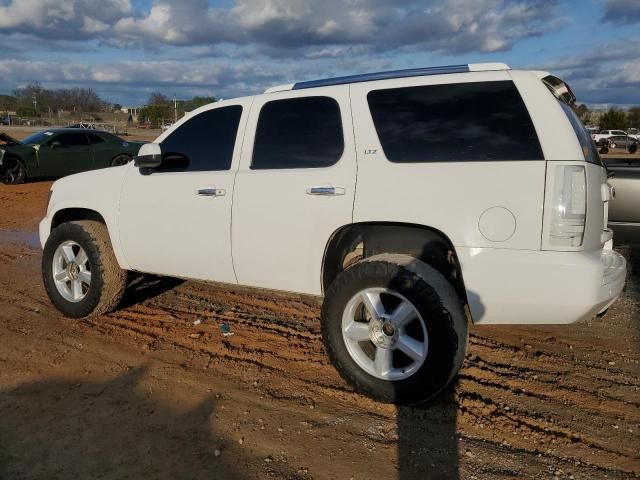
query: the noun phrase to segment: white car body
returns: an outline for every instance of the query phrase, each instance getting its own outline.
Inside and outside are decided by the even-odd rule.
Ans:
[[[625,131],[621,130],[603,130],[598,133],[596,133],[592,134],[592,139],[597,143],[601,140],[609,138],[613,136],[621,135],[625,136],[627,135]]]
[[[142,175],[133,162],[125,166],[84,173],[61,179],[54,184],[46,216],[40,224],[40,239],[44,246],[57,217],[78,208],[97,212],[106,222],[115,255],[122,269],[317,295],[323,295],[323,267],[330,243],[340,229],[356,224],[410,225],[441,233],[449,240],[458,260],[472,320],[480,324],[563,324],[588,319],[605,310],[615,300],[623,287],[626,269],[625,259],[611,249],[611,234],[606,229],[607,203],[611,196],[603,167],[585,161],[584,150],[561,106],[542,81],[545,72],[515,71],[501,64],[469,65],[469,72],[405,77],[295,89],[292,83],[260,95],[217,102],[190,113],[157,138],[154,144],[160,144],[182,125],[204,111],[238,104],[242,109],[230,170],[221,171],[171,172]],[[536,130],[544,158],[522,161],[391,163],[385,156],[367,101],[367,94],[373,90],[419,86],[512,80],[521,96]],[[337,163],[325,168],[251,169],[256,127],[262,107],[270,101],[313,96],[329,97],[339,104],[344,140],[344,152]],[[550,202],[556,170],[568,166],[585,167],[586,215],[582,245],[558,247],[548,241],[553,207]],[[196,195],[202,188],[215,190],[215,196]],[[313,188],[332,195],[309,195]]]

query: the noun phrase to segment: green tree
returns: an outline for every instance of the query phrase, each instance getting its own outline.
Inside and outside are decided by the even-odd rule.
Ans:
[[[628,109],[627,115],[629,124],[629,127],[640,128],[640,106],[635,106]]]
[[[32,106],[22,106],[17,108],[16,112],[19,117],[38,117],[40,116],[39,112],[35,110]]]
[[[573,109],[577,116],[584,122],[590,112],[588,108],[585,104],[578,104],[580,105],[575,105],[574,104]]]
[[[628,122],[627,115],[623,111],[613,108],[609,110],[600,116],[600,128],[605,130],[610,129],[619,129],[626,130],[628,127]]]

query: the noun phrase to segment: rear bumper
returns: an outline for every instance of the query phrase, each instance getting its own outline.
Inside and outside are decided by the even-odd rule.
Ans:
[[[457,248],[470,308],[475,324],[566,324],[592,318],[609,307],[616,299],[622,290],[626,277],[626,262],[623,256],[613,250],[605,249],[594,252],[559,252],[514,250],[483,248]]]

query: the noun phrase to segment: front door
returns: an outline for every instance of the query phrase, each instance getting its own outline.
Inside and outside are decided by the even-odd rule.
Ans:
[[[237,175],[234,193],[232,234],[234,263],[239,284],[314,294],[320,294],[322,262],[327,243],[336,230],[352,221],[356,171],[355,154],[349,102],[348,86],[332,86],[321,90],[272,93],[255,97],[247,129],[241,165]]]
[[[40,146],[38,154],[40,165],[41,176],[60,177],[92,169],[93,163],[93,154],[86,135],[81,131],[76,132],[68,132],[60,133],[54,136],[48,141]]]
[[[120,203],[120,236],[124,255],[130,269],[144,272],[232,283],[236,282],[231,256],[230,232],[232,199],[235,175],[240,156],[241,134],[250,105],[249,101],[217,102],[213,107],[182,120],[175,129],[164,134],[157,140],[161,146],[163,160],[160,166],[149,171],[139,169],[132,163],[128,166]]]

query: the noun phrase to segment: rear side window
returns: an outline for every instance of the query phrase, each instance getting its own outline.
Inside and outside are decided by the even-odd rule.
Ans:
[[[186,156],[186,161],[183,165],[180,161],[173,164],[169,161],[164,165],[159,170],[202,171],[217,171],[230,169],[240,119],[242,112],[242,106],[236,105],[208,110],[199,114],[188,120],[174,131],[161,145],[163,158],[170,158],[176,154]]]
[[[89,140],[89,141],[92,145],[102,143],[106,141],[96,134],[90,133],[88,133],[87,136]]]
[[[527,110],[513,82],[509,81],[494,81],[492,82],[449,84],[399,88],[371,91],[368,95],[368,101],[374,123],[385,155],[391,162],[404,163],[463,161],[540,160],[543,155],[535,130]]]
[[[259,116],[251,169],[321,168],[331,166],[339,160],[344,150],[344,140],[339,106],[334,99],[327,97],[306,97],[271,101],[263,106]]]

